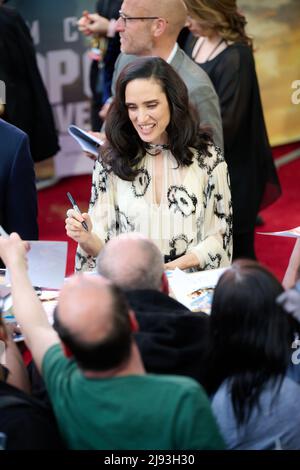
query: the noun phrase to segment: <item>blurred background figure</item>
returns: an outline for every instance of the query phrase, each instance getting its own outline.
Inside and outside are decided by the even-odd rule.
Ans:
[[[100,130],[102,123],[101,111],[99,112],[104,104],[111,96],[111,85],[115,62],[120,52],[120,43],[119,36],[116,32],[115,27],[116,22],[122,2],[121,0],[99,0],[96,4],[96,13],[83,12],[83,15],[78,22],[78,29],[85,35],[91,37],[90,50],[90,57],[92,61],[90,72],[90,85],[92,93],[91,114],[91,126],[92,130],[96,131]],[[97,21],[97,28],[94,27]]]
[[[29,144],[27,135],[19,129],[0,119],[0,219],[0,223],[7,233],[16,232],[20,233],[25,240],[34,240],[38,239],[37,198],[34,169],[32,158],[30,154]],[[0,268],[2,266],[0,260]]]
[[[256,219],[259,209],[265,208],[279,197],[281,191],[274,164],[265,125],[253,54],[252,40],[245,32],[246,19],[237,9],[236,0],[185,0],[188,11],[188,25],[192,34],[186,43],[185,50],[201,68],[207,72],[216,90],[220,101],[224,138],[224,152],[230,175],[233,207],[233,258],[245,257],[250,258],[255,258],[254,242],[254,231]]]
[[[31,154],[34,162],[39,162],[54,156],[59,150],[58,140],[51,108],[45,88],[38,68],[32,39],[28,28],[24,20],[15,9],[0,5],[0,79],[6,84],[6,104],[0,108],[1,118],[23,130],[29,137]]]

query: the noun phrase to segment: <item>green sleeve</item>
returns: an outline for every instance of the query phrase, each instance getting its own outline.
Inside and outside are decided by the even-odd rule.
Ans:
[[[225,444],[220,432],[215,418],[212,412],[210,403],[202,387],[195,384],[194,387],[188,389],[183,395],[178,406],[178,410],[176,418],[175,435],[175,448],[179,450],[225,450]]]

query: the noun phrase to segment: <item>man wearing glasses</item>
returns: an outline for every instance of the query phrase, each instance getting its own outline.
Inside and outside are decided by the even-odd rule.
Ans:
[[[123,0],[116,27],[120,35],[121,47],[121,53],[116,62],[112,88],[113,95],[116,81],[122,68],[138,56],[159,56],[171,64],[184,81],[189,91],[190,100],[198,110],[202,126],[211,128],[215,143],[223,149],[223,135],[218,97],[210,80],[206,73],[192,61],[178,45],[176,41],[179,33],[185,24],[187,13],[183,0]],[[97,32],[97,20],[89,27]]]

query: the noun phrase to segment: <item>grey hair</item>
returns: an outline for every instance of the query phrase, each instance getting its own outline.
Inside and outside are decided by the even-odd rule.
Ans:
[[[98,273],[110,280],[119,287],[125,290],[148,289],[160,290],[164,268],[163,256],[154,243],[146,239],[132,239],[127,241],[132,244],[134,250],[130,250],[131,256],[123,249],[117,250],[116,242],[111,248],[109,243],[103,247],[97,259],[97,269]]]

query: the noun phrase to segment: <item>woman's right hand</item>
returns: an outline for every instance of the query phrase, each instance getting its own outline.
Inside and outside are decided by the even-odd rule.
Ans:
[[[73,209],[69,209],[67,212],[67,217],[65,221],[65,226],[67,235],[79,244],[82,249],[89,255],[94,257],[98,256],[99,253],[103,246],[103,244],[98,236],[92,231],[93,225],[90,216],[86,213],[80,214]],[[88,230],[85,229],[82,224],[83,220],[87,224]]]
[[[69,209],[67,212],[67,216],[65,220],[65,227],[67,235],[75,241],[80,244],[87,244],[92,238],[92,230],[93,226],[89,215],[86,213],[79,214],[78,212],[73,209]],[[85,221],[88,227],[88,231],[83,227],[82,222]]]

